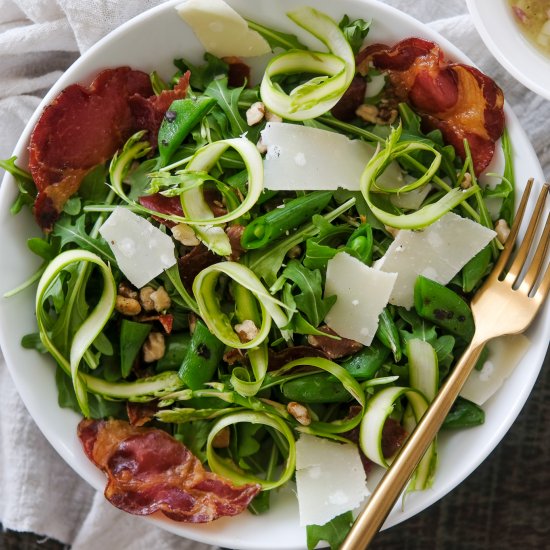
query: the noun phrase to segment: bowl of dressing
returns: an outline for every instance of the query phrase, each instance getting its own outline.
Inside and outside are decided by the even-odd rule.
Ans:
[[[511,75],[528,88],[550,101],[550,2],[546,0],[466,0],[473,21],[484,43],[499,62]]]

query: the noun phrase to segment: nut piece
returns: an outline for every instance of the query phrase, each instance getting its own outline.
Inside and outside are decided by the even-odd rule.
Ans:
[[[142,306],[145,311],[155,311],[155,305],[150,295],[156,290],[150,286],[146,286],[141,288],[139,292],[139,300]]]
[[[246,116],[247,124],[250,126],[257,124],[263,120],[265,113],[265,105],[261,102],[254,102],[251,106],[246,112]]]
[[[219,431],[214,437],[212,441],[212,446],[215,448],[225,448],[229,447],[230,441],[230,429],[228,425]]]
[[[118,295],[128,298],[131,298],[137,300],[138,298],[138,292],[132,286],[128,281],[121,281],[118,286],[118,292],[117,290]]]
[[[390,109],[386,107],[380,108],[380,109],[374,105],[366,104],[361,104],[356,110],[356,115],[358,116],[366,122],[381,125],[388,125],[394,122],[398,114],[396,109]]]
[[[141,306],[139,302],[135,299],[126,297],[121,295],[117,295],[115,305],[116,310],[123,315],[128,316],[133,316],[138,315],[141,311]]]
[[[385,230],[395,239],[399,233],[400,230],[397,228],[391,226],[385,225],[384,226]]]
[[[260,154],[264,154],[267,153],[268,149],[267,145],[263,142],[261,136],[256,145],[256,147]]]
[[[257,336],[259,332],[258,328],[252,320],[246,319],[242,323],[235,325],[234,329],[240,338],[241,342],[248,342],[252,340]]]
[[[312,420],[309,413],[308,409],[303,405],[297,402],[292,401],[287,404],[287,411],[302,425],[306,426],[310,425]]]
[[[463,189],[467,189],[471,187],[472,185],[472,177],[470,173],[469,172],[465,172],[462,180],[459,186]]]
[[[511,230],[506,220],[500,218],[496,223],[494,228],[497,235],[497,239],[498,239],[500,243],[505,244],[506,240],[507,240]]]
[[[283,118],[278,115],[267,110],[266,110],[265,114],[265,118],[267,122],[278,123],[282,122]]]
[[[182,244],[186,246],[197,246],[200,242],[193,230],[190,226],[184,223],[180,223],[175,226],[171,229],[173,237]]]
[[[163,312],[170,308],[171,304],[171,300],[169,295],[166,291],[163,286],[159,286],[158,289],[150,294],[150,298],[153,302],[155,311],[159,313]]]
[[[143,358],[146,363],[150,363],[156,361],[160,359],[164,356],[165,350],[165,342],[163,334],[159,332],[150,332],[148,337],[143,346]]]
[[[287,253],[287,257],[291,259],[294,259],[300,257],[302,253],[302,249],[301,249],[300,245],[296,245],[290,249]]]

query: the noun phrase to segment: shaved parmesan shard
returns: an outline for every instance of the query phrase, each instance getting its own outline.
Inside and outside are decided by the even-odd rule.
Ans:
[[[257,32],[250,29],[245,19],[222,0],[188,0],[176,7],[178,14],[191,28],[204,47],[206,51],[218,57],[234,56],[251,57],[260,56],[272,52],[268,42]]]
[[[489,355],[481,370],[473,370],[462,389],[460,395],[480,406],[484,404],[502,385],[522,359],[530,344],[529,339],[521,333],[496,339],[488,343]]]
[[[100,228],[100,233],[109,245],[115,256],[119,268],[133,285],[140,288],[164,271],[176,263],[174,244],[171,238],[145,219],[122,207],[117,207]]]
[[[324,293],[325,297],[336,295],[337,299],[325,318],[325,323],[340,336],[357,341],[367,346],[371,344],[378,327],[378,318],[388,301],[397,278],[397,273],[386,273],[369,267],[345,252],[341,252],[327,262],[327,269],[325,289]]]
[[[262,133],[262,143],[268,148],[264,163],[264,184],[266,189],[281,191],[286,190],[335,190],[341,188],[353,191],[360,191],[360,179],[366,165],[376,151],[375,146],[360,140],[351,140],[340,133],[288,123],[268,123]],[[391,163],[379,180],[380,184],[390,187],[399,187],[403,181],[401,170],[396,163]]]
[[[310,435],[302,434],[296,444],[296,478],[300,520],[300,526],[315,525],[324,525],[335,517],[358,507],[370,493],[366,484],[366,475],[360,457],[358,447],[353,444],[344,444]]]
[[[390,298],[390,303],[408,308],[412,307],[414,302],[414,284],[419,274],[446,286],[470,259],[483,249],[496,236],[495,232],[473,221],[449,212],[431,225],[422,230],[401,230],[382,258],[375,264],[375,268],[385,272],[397,273],[397,280]]]

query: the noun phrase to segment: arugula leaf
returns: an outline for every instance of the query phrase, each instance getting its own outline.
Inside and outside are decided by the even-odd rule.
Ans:
[[[204,59],[207,63],[201,66],[197,66],[184,59],[174,59],[174,65],[183,73],[190,69],[191,74],[190,79],[190,84],[193,89],[204,91],[211,82],[217,78],[228,75],[229,65],[222,60],[209,53],[204,53]]]
[[[246,122],[242,117],[239,111],[239,98],[245,86],[229,89],[228,86],[228,77],[212,81],[205,90],[204,94],[217,100],[218,104],[225,114],[229,121],[232,131],[235,136],[239,136],[247,132],[249,128]]]
[[[175,430],[174,437],[185,445],[202,463],[206,463],[206,443],[211,427],[211,421],[203,420],[196,420],[192,423],[175,424]]]
[[[362,19],[358,19],[351,21],[347,15],[344,15],[343,19],[340,21],[339,26],[351,47],[354,54],[357,54],[361,47],[369,31],[371,25],[371,21],[366,21]]]
[[[80,185],[78,192],[79,195],[84,201],[98,203],[103,203],[107,196],[110,190],[108,185],[106,183],[107,174],[108,170],[106,165],[98,165],[89,172],[83,179]]]
[[[29,205],[33,204],[36,197],[37,191],[33,180],[30,174],[24,170],[15,165],[17,158],[18,157],[14,156],[4,160],[0,159],[0,168],[11,174],[14,178],[18,187],[19,193],[17,198],[10,209],[11,214],[17,214],[24,205]]]
[[[313,550],[321,541],[325,541],[329,543],[331,550],[336,550],[340,547],[348,533],[353,523],[353,517],[351,511],[340,515],[334,518],[323,526],[313,525],[308,525],[306,529],[307,533],[307,546],[308,550]]]
[[[52,235],[61,238],[61,248],[70,243],[75,244],[84,249],[95,253],[102,257],[107,261],[116,265],[116,261],[108,245],[101,239],[91,237],[87,234],[85,224],[86,215],[84,214],[77,218],[73,225],[71,218],[67,217],[61,218],[55,225]]]
[[[63,212],[71,216],[78,215],[81,211],[82,206],[80,197],[71,197],[66,202],[63,207]]]
[[[46,347],[42,343],[39,333],[31,333],[22,337],[21,342],[21,346],[26,349],[34,349],[41,353],[47,353],[48,351]]]
[[[399,332],[403,340],[404,345],[409,339],[417,338],[427,342],[434,346],[437,336],[435,325],[429,323],[416,314],[413,310],[409,311],[401,307],[397,308],[398,313],[402,320],[409,324],[411,329],[410,331],[400,328]]]
[[[286,50],[294,49],[305,50],[309,49],[301,43],[295,35],[285,33],[271,29],[253,21],[247,19],[247,22],[250,29],[259,33],[269,44],[272,49],[279,48]]]
[[[139,164],[139,165],[135,170],[131,170],[126,176],[126,180],[129,185],[128,197],[134,201],[138,201],[139,197],[147,194],[147,190],[150,182],[148,176],[157,166],[158,158],[152,158],[154,159],[149,159]]]
[[[296,304],[296,308],[303,313],[309,322],[315,327],[319,325],[336,300],[336,296],[332,296],[323,299],[322,294],[322,280],[321,273],[318,269],[314,270],[307,269],[297,260],[291,260],[280,276],[283,279],[288,279],[292,281],[300,291],[298,294],[294,294],[293,297]]]
[[[35,254],[47,261],[51,261],[54,257],[58,255],[59,251],[59,246],[54,245],[53,243],[43,238],[35,237],[27,240],[27,247]]]

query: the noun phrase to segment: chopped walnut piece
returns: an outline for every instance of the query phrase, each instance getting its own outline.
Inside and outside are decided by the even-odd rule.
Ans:
[[[292,401],[287,404],[287,411],[302,425],[306,426],[310,425],[312,420],[308,410],[305,406],[297,402]]]
[[[261,102],[254,102],[246,112],[246,116],[247,124],[250,126],[256,125],[263,120],[265,113],[265,105]]]
[[[267,122],[278,123],[282,122],[284,119],[280,116],[267,110],[266,110],[265,114],[265,118]]]
[[[229,447],[230,441],[230,430],[229,426],[223,428],[218,432],[217,432],[212,441],[212,446],[215,448],[225,448]]]
[[[398,114],[396,109],[391,109],[384,107],[379,108],[374,105],[366,104],[361,104],[356,110],[356,115],[358,116],[366,122],[381,125],[391,125],[396,119]]]
[[[118,286],[117,294],[123,297],[130,298],[137,300],[138,298],[138,293],[131,284],[127,281],[121,281]]]
[[[246,319],[242,323],[235,325],[234,329],[240,338],[241,342],[248,342],[252,340],[257,336],[259,332],[258,328],[252,320]]]
[[[159,286],[155,291],[150,294],[150,298],[153,302],[155,311],[159,312],[163,312],[170,308],[171,304],[171,300],[169,295],[166,291],[163,286]]]
[[[143,358],[146,363],[150,363],[156,361],[160,359],[164,356],[165,350],[165,340],[163,334],[159,332],[150,332],[148,337],[143,346]]]
[[[256,147],[260,154],[264,154],[267,153],[268,149],[267,145],[263,142],[261,136],[256,145]]]
[[[196,236],[192,228],[188,225],[184,223],[181,223],[176,225],[171,229],[173,237],[182,244],[186,246],[194,246],[198,245],[200,241]]]
[[[150,295],[155,291],[154,287],[146,286],[141,288],[139,292],[139,300],[142,306],[145,311],[155,311],[155,305]]]
[[[463,189],[468,189],[473,186],[472,185],[472,177],[470,173],[469,172],[465,172],[463,178],[460,183],[460,187]]]
[[[497,235],[497,238],[501,244],[505,244],[511,231],[507,221],[503,219],[499,219],[496,223],[494,229]]]
[[[290,249],[287,253],[287,257],[291,259],[294,259],[300,257],[302,253],[302,249],[301,249],[300,245],[296,245]]]
[[[115,305],[115,310],[123,315],[128,316],[133,316],[138,315],[141,311],[141,306],[139,302],[135,299],[126,297],[121,295],[117,295]]]

